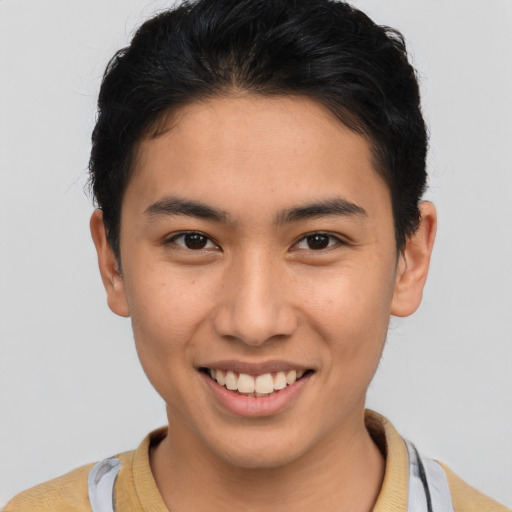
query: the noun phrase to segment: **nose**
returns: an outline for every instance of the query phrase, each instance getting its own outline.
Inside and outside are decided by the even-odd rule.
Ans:
[[[293,296],[289,280],[286,279],[285,270],[280,268],[279,262],[272,261],[272,257],[267,254],[258,254],[237,262],[227,269],[224,277],[222,290],[218,305],[214,312],[213,319],[213,327],[216,333],[223,337],[234,338],[248,345],[255,346],[264,345],[268,340],[289,337],[294,333],[298,324],[298,315],[293,303]]]

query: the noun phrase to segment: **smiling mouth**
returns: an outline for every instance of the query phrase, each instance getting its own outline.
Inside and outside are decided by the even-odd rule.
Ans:
[[[257,376],[241,373],[235,371],[206,368],[201,368],[201,371],[206,374],[219,385],[236,394],[251,397],[263,398],[271,396],[292,385],[297,381],[312,373],[314,370],[293,370],[262,374]]]

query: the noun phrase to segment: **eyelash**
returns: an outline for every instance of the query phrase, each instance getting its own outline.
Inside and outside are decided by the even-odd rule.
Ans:
[[[331,249],[333,247],[340,245],[348,245],[345,241],[334,235],[327,232],[312,232],[314,233],[307,234],[303,236],[294,244],[295,250],[306,250],[314,252],[319,252]],[[316,237],[327,237],[328,241],[328,245],[326,247],[322,247],[315,249],[310,248],[312,247],[299,247],[299,244],[303,243],[303,242],[307,244],[309,240]]]
[[[336,236],[326,232],[312,232],[301,237],[298,241],[293,244],[293,250],[302,250],[316,252],[324,251],[338,245],[348,245],[345,241]],[[196,252],[198,251],[214,249],[218,249],[220,246],[204,233],[196,231],[180,232],[167,240],[166,239],[165,244],[175,244],[184,249]],[[314,249],[310,247],[300,247],[300,244],[305,243],[312,242],[315,237],[327,237],[327,246]],[[193,248],[188,246],[185,240],[185,236],[194,236],[199,238],[202,240],[195,240],[200,244],[204,241],[206,246]],[[183,239],[183,243],[177,243],[179,239]]]
[[[219,247],[210,237],[205,234],[201,232],[195,231],[190,231],[188,232],[182,232],[177,234],[173,236],[169,239],[165,241],[166,245],[171,243],[177,245],[186,250],[195,251],[199,252],[200,251],[219,248]],[[193,236],[200,237],[206,241],[206,247],[192,248],[187,246],[185,241],[183,244],[176,242],[180,239],[184,240],[186,236]],[[208,244],[211,244],[211,246],[207,247]]]

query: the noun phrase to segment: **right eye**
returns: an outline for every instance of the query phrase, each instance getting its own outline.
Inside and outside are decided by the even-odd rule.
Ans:
[[[202,233],[198,232],[186,232],[175,235],[166,243],[173,243],[183,248],[195,251],[202,250],[214,249],[218,249],[218,246],[207,236]]]

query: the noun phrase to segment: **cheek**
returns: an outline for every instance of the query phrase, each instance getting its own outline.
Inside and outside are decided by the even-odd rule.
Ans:
[[[185,356],[190,341],[207,320],[211,306],[213,293],[205,280],[201,278],[200,273],[189,272],[183,273],[172,272],[168,265],[156,265],[137,274],[133,279],[127,279],[126,285],[128,302],[130,310],[135,340],[141,359],[150,352],[156,359],[168,354],[174,355],[180,351],[180,359]]]
[[[371,364],[377,363],[386,337],[394,286],[394,272],[385,270],[390,267],[373,266],[355,267],[347,267],[334,272],[324,278],[322,286],[311,284],[304,308],[304,313],[315,331],[319,333],[326,342],[333,357],[353,360],[358,358]]]
[[[126,285],[136,349],[143,369],[152,385],[170,409],[181,415],[184,411],[188,411],[187,384],[196,377],[193,358],[197,352],[197,343],[208,336],[209,315],[213,293],[200,276],[178,274],[170,271],[168,265],[157,265],[138,273],[132,280],[128,277]]]

